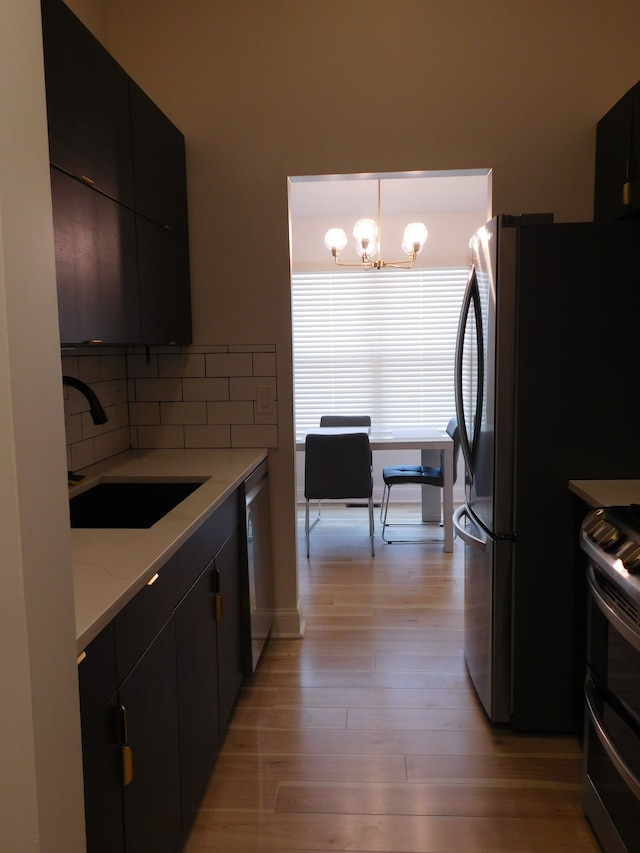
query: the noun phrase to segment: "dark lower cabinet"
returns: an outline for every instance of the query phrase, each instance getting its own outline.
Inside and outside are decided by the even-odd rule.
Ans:
[[[218,654],[216,608],[216,595],[217,583],[213,560],[177,608],[175,613],[177,669],[178,673],[178,706],[180,726],[180,747],[182,780],[181,799],[184,835],[188,833],[195,818],[219,748],[218,675]]]
[[[123,708],[125,745],[131,749],[132,769],[131,778],[123,788],[125,843],[127,853],[173,853],[180,849],[182,830],[180,795],[181,784],[174,623],[172,618],[151,645],[119,689],[119,699]]]
[[[182,849],[199,807],[243,678],[243,627],[241,594],[243,575],[240,546],[238,494],[231,495],[88,646],[86,659],[79,664],[88,853],[174,853]]]
[[[113,694],[97,716],[84,730],[82,739],[87,850],[91,853],[120,853],[125,850],[124,840],[122,765],[120,727],[120,706],[117,695]]]
[[[243,677],[243,648],[241,623],[239,536],[237,528],[216,556],[215,564],[219,585],[220,607],[220,617],[217,624],[218,632],[218,666],[219,684],[218,693],[220,736],[226,730]]]

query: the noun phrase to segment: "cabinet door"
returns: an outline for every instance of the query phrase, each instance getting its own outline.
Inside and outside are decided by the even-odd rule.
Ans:
[[[145,343],[162,345],[170,343],[187,344],[191,343],[191,312],[188,244],[186,240],[142,217],[137,216],[138,277],[139,281],[141,324],[142,339]]]
[[[121,749],[121,734],[119,728],[119,704],[115,693],[89,726],[83,730],[82,742],[87,853],[118,853],[124,849],[123,800]]]
[[[632,179],[632,132],[635,91],[631,90],[597,123],[596,140],[596,174],[594,200],[594,221],[611,221],[627,216],[631,209],[629,191],[624,188]]]
[[[108,343],[135,343],[140,341],[134,214],[125,207],[70,177],[53,167],[51,173],[56,270],[61,343],[85,343],[91,341],[104,341]]]
[[[173,853],[180,848],[181,832],[180,785],[180,767],[174,622],[172,617],[119,689],[119,697],[126,714],[126,741],[132,751],[133,778],[123,789],[126,853]]]
[[[135,210],[146,218],[184,238],[188,239],[187,196],[184,136],[140,88],[130,80],[131,115],[133,146],[135,198]]]
[[[237,527],[215,557],[215,567],[221,604],[217,626],[218,630],[218,670],[219,688],[218,693],[220,732],[222,736],[228,724],[243,676],[243,659],[239,535]]]
[[[133,207],[133,169],[128,77],[124,71],[61,0],[42,0],[43,35],[50,155],[51,163],[74,176],[91,180],[96,188],[126,205]]]
[[[218,663],[214,565],[212,561],[182,601],[175,612],[178,701],[180,732],[183,832],[186,837],[196,815],[212,769],[219,746],[218,683]]]

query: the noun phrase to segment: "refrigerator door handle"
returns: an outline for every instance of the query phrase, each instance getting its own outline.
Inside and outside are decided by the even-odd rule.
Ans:
[[[487,543],[486,539],[481,539],[470,534],[463,525],[462,521],[464,517],[470,517],[466,505],[462,505],[453,513],[453,522],[455,534],[461,538],[465,543],[481,551],[486,551]]]
[[[479,428],[483,405],[484,371],[484,349],[480,299],[476,268],[472,265],[465,293],[459,321],[455,354],[455,402],[456,414],[460,428],[461,447],[467,471],[473,478],[476,438],[475,430]],[[477,364],[476,389],[476,402],[473,425],[474,437],[470,440],[469,427],[465,415],[463,396],[463,374],[464,346],[467,322],[472,307],[474,311],[476,331]]]

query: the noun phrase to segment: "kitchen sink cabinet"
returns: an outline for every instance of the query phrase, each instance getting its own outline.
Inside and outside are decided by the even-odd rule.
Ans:
[[[78,663],[82,740],[85,810],[87,834],[87,849],[93,853],[124,853],[124,830],[122,796],[122,773],[119,725],[120,709],[117,693],[117,683],[114,630],[112,622],[93,640]]]
[[[242,680],[243,624],[241,610],[242,567],[239,543],[239,495],[235,491],[193,534],[88,647],[86,659],[79,666],[88,851],[175,853],[182,848],[197,812]]]
[[[183,829],[185,837],[193,823],[214,764],[242,679],[240,589],[239,517],[237,495],[232,495],[218,511],[209,525],[211,543],[215,545],[215,555],[181,601],[175,611],[181,758],[182,766],[182,803]]]
[[[132,772],[130,781],[123,786],[125,844],[127,853],[174,853],[179,850],[182,833],[180,790],[181,783],[179,741],[177,680],[175,649],[175,627],[172,617],[155,639],[119,688],[119,699],[123,709],[125,728],[124,734],[125,742],[132,750]]]
[[[41,0],[49,143],[52,172],[52,191],[61,341],[65,344],[187,344],[191,342],[191,317],[185,151],[184,136],[131,79],[61,0]]]
[[[594,221],[607,221],[640,216],[640,83],[638,83],[615,104],[597,124],[596,135],[596,164],[594,206]]]

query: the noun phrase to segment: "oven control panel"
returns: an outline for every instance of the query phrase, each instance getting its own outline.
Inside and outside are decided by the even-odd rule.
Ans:
[[[630,574],[640,573],[640,529],[635,529],[635,524],[640,522],[640,513],[636,504],[629,507],[599,508],[588,515],[582,527],[583,534],[599,548],[618,559]]]

